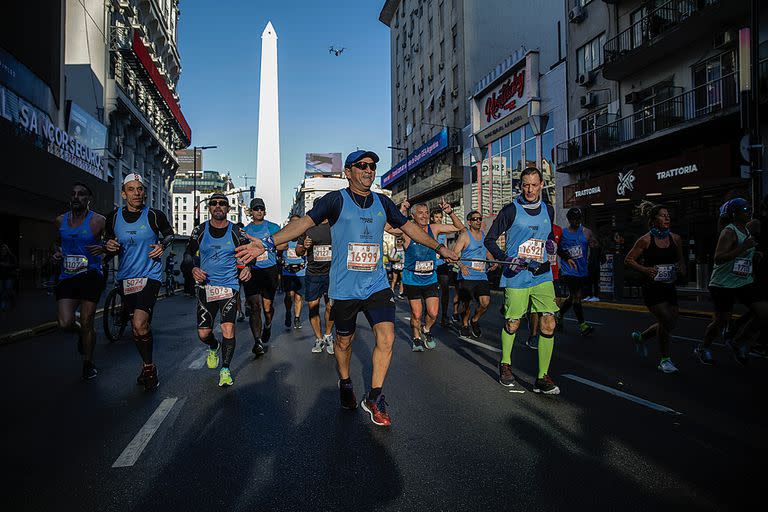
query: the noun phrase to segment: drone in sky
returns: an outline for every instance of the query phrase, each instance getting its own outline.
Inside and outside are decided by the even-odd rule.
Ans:
[[[329,46],[329,53],[336,56],[340,56],[344,51],[345,49],[344,47],[340,48],[337,48],[333,46]]]

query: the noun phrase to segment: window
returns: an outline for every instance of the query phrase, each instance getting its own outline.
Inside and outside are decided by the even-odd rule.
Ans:
[[[734,105],[738,87],[735,73],[736,60],[735,49],[721,54],[698,64],[693,67],[693,85],[695,89],[695,102],[697,111],[708,110]]]
[[[451,32],[452,36],[452,48],[453,52],[455,52],[457,48],[457,27],[455,24],[452,28]]]
[[[185,223],[183,223],[183,231],[186,232],[187,230],[187,224]]]
[[[185,214],[182,215],[182,220],[186,221],[187,219],[187,215]]]
[[[396,36],[395,49],[396,50],[395,53],[396,57],[399,57],[400,49],[400,36],[398,35]]]
[[[537,165],[536,142],[536,138],[530,125],[525,125],[524,132],[525,138],[524,149],[525,167],[536,167]]]
[[[433,18],[431,17],[429,17],[428,22],[428,34],[429,40],[431,40],[433,36]]]
[[[444,44],[444,40],[440,42],[439,49],[439,58],[441,65],[443,65],[445,60],[445,55],[444,48],[445,48]]]
[[[433,60],[433,53],[431,53],[429,54],[428,65],[429,66],[428,68],[429,76],[432,77],[434,73]]]
[[[444,25],[444,15],[443,11],[444,3],[441,1],[438,6],[438,27],[441,31]]]
[[[452,69],[452,88],[454,89],[459,89],[458,66],[454,66]]]
[[[591,71],[600,67],[603,63],[603,47],[606,41],[606,35],[604,33],[593,39],[583,46],[577,49],[576,55],[577,71],[577,75],[583,75]]]

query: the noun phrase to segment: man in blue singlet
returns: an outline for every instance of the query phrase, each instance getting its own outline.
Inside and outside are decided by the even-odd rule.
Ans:
[[[559,271],[560,281],[568,288],[569,296],[561,306],[557,320],[559,328],[562,328],[565,314],[572,306],[576,316],[580,333],[584,336],[591,334],[594,328],[585,322],[582,304],[584,290],[588,284],[588,253],[591,247],[597,247],[597,242],[591,230],[582,225],[582,214],[580,209],[572,208],[565,214],[570,226],[562,230],[562,236],[560,240],[560,247],[568,256],[572,264],[565,261],[560,264]]]
[[[53,256],[54,261],[60,263],[62,271],[56,289],[59,328],[71,331],[76,331],[78,335],[78,350],[83,357],[82,378],[88,380],[97,376],[97,370],[93,362],[95,343],[94,317],[97,304],[103,288],[102,255],[104,251],[101,241],[105,225],[105,219],[102,215],[90,211],[89,206],[92,199],[92,191],[84,184],[78,182],[73,186],[70,203],[70,210],[55,218],[58,229],[57,251]],[[80,307],[79,325],[75,318],[75,310]]]
[[[243,230],[226,219],[230,208],[228,198],[224,194],[214,193],[208,200],[210,220],[199,225],[192,231],[184,255],[185,260],[192,262],[195,254],[199,251],[200,257],[200,267],[193,267],[192,272],[197,285],[197,326],[199,339],[208,346],[207,367],[215,370],[219,365],[219,352],[221,352],[221,367],[219,373],[219,387],[230,386],[234,383],[229,369],[235,350],[235,323],[238,311],[237,306],[239,294],[240,280],[246,281],[252,276],[248,266],[239,265],[235,256],[235,247],[250,242]],[[221,343],[213,335],[213,327],[216,315],[221,312],[220,322],[222,333]]]
[[[329,296],[334,301],[332,315],[335,321],[337,336],[333,344],[339,376],[340,401],[343,408],[356,409],[357,403],[350,376],[351,347],[356,327],[357,314],[362,311],[373,329],[375,341],[371,387],[361,405],[376,425],[389,426],[391,421],[382,389],[391,359],[394,336],[395,305],[392,292],[388,285],[382,259],[384,230],[387,223],[394,228],[399,228],[413,240],[440,253],[445,259],[456,260],[455,254],[405,218],[391,200],[384,195],[371,192],[378,157],[374,152],[358,150],[348,155],[345,161],[345,173],[350,188],[329,193],[316,201],[313,208],[300,220],[290,223],[272,237],[253,239],[252,243],[238,248],[238,254],[247,263],[267,250],[273,253],[276,245],[295,239],[310,228],[328,219],[333,237]]]
[[[303,299],[305,292],[306,258],[297,254],[297,239],[289,242],[287,247],[283,252],[282,279],[283,283],[285,312],[285,325],[286,329],[290,329],[292,324],[295,329],[302,329],[301,314]],[[289,222],[297,221],[301,217],[295,214],[290,217]]]
[[[153,339],[150,326],[153,310],[162,279],[162,254],[173,243],[174,233],[166,217],[161,211],[144,206],[146,191],[142,177],[135,173],[129,173],[123,181],[121,195],[126,205],[110,213],[106,220],[106,251],[119,255],[119,266],[116,277],[120,284],[123,296],[123,307],[128,314],[133,313],[132,326],[134,341],[143,362],[142,372],[137,379],[137,383],[143,384],[146,390],[155,389],[159,384],[156,367],[153,361]]]

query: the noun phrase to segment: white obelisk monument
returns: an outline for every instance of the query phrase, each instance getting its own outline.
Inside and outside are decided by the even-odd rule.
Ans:
[[[268,219],[281,225],[283,220],[281,205],[279,121],[278,108],[277,44],[277,36],[274,28],[270,20],[266,26],[261,36],[262,42],[260,80],[258,130],[256,181],[255,195],[264,199]]]

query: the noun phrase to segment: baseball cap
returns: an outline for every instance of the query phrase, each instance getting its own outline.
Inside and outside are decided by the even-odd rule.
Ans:
[[[262,198],[255,198],[251,200],[250,204],[250,208],[253,209],[258,206],[260,206],[266,210],[266,206]]]
[[[123,186],[132,181],[137,181],[144,186],[144,182],[142,176],[137,173],[129,173],[124,179],[122,183]]]
[[[229,201],[228,197],[222,193],[218,192],[216,192],[209,197],[208,200],[219,199],[223,199],[227,201]]]
[[[720,211],[720,217],[723,218],[731,216],[738,209],[750,205],[746,199],[738,197],[728,201],[721,206]]]
[[[377,154],[371,151],[363,150],[358,150],[353,152],[348,155],[345,161],[345,168],[349,168],[355,163],[366,157],[370,157],[375,163],[379,161],[379,158]]]

